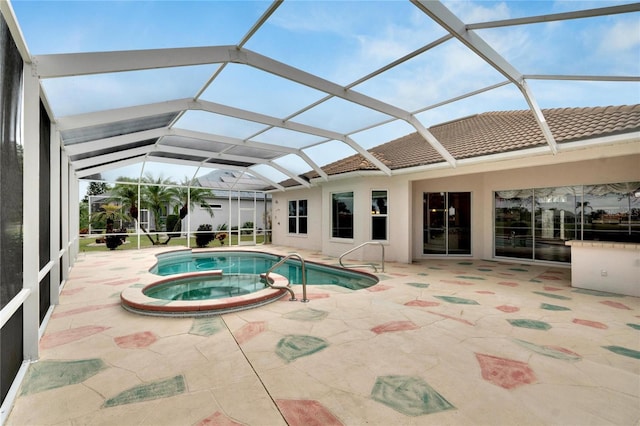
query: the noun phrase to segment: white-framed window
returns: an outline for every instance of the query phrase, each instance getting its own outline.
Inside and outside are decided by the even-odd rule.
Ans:
[[[288,203],[288,232],[291,234],[307,234],[308,217],[307,200],[290,200]]]
[[[388,190],[373,190],[371,193],[371,240],[388,240]]]
[[[203,209],[206,209],[208,204],[209,208],[210,208],[214,210],[222,210],[222,204],[208,203],[203,202],[200,207]]]
[[[331,236],[334,238],[341,238],[352,239],[354,236],[354,218],[353,214],[354,208],[354,193],[352,192],[331,193],[332,201],[332,210],[331,214],[332,222],[331,226],[332,232]]]

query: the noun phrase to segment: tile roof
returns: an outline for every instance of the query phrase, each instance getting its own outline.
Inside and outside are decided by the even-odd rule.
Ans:
[[[547,144],[531,110],[490,112],[474,115],[434,126],[428,129],[457,160],[542,146]],[[599,137],[627,133],[640,130],[640,104],[627,106],[546,109],[542,111],[558,144]],[[415,132],[367,150],[392,170],[438,163],[444,160],[422,136]],[[356,171],[378,169],[359,153],[321,167],[329,175],[333,175]],[[285,186],[294,186],[299,185],[293,179],[281,183]],[[319,177],[313,170],[303,175],[309,178]]]

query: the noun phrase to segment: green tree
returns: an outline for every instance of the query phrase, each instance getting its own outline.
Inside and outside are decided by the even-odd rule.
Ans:
[[[124,210],[127,211],[131,219],[138,220],[138,190],[137,179],[119,177],[117,180],[122,183],[116,183],[111,192],[112,200],[119,202],[122,204]]]
[[[107,183],[103,182],[96,182],[94,181],[89,183],[86,194],[82,201],[84,202],[88,202],[89,196],[100,195],[107,193],[111,188]]]
[[[194,206],[201,205],[206,209],[210,216],[214,217],[214,212],[206,202],[213,194],[210,189],[195,187],[189,188],[190,180],[185,177],[179,187],[171,187],[177,184],[169,178],[165,178],[161,175],[157,178],[148,172],[143,178],[140,187],[141,201],[138,203],[138,181],[134,179],[121,177],[117,179],[120,183],[116,184],[111,192],[111,200],[115,203],[121,203],[124,209],[128,210],[130,218],[137,221],[141,229],[149,239],[153,245],[166,245],[176,233],[180,231],[182,219],[186,217]],[[171,229],[167,229],[169,235],[165,241],[160,241],[157,233],[154,239],[145,227],[139,224],[139,212],[138,205],[148,209],[154,218],[154,226],[156,230],[160,229],[159,220],[165,207],[172,209],[179,215],[179,219]]]
[[[92,213],[91,218],[91,223],[101,222],[105,222],[110,221],[113,226],[114,222],[127,219],[127,215],[122,211],[122,205],[114,203],[110,203],[102,205],[100,210]]]
[[[119,232],[114,229],[114,222],[122,220],[126,220],[127,216],[123,211],[122,204],[111,203],[102,205],[100,211],[93,213],[91,218],[92,222],[106,222],[106,234],[105,238],[107,247],[111,250],[114,250],[117,246],[121,245],[124,240],[124,237],[119,235],[108,235]]]
[[[190,178],[184,177],[180,187],[176,188],[176,199],[180,205],[179,215],[181,220],[185,218],[189,213],[189,209],[198,204],[205,208],[205,209],[211,217],[214,217],[214,213],[207,201],[208,198],[212,198],[213,194],[210,189],[199,187],[190,187]]]
[[[90,220],[89,215],[88,202],[83,201],[79,203],[79,226],[80,230],[86,230],[88,229]]]
[[[120,177],[116,180],[122,183],[117,183],[111,192],[112,194],[112,200],[122,203],[123,207],[128,213],[129,217],[137,223],[140,228],[153,245],[155,242],[145,227],[139,223],[138,180],[136,179],[124,177]]]
[[[141,193],[144,204],[152,213],[156,231],[160,231],[160,219],[162,215],[163,208],[170,206],[177,198],[177,193],[176,188],[167,185],[176,185],[170,178],[164,178],[161,174],[158,178],[154,178],[152,174],[147,173],[142,180]],[[156,234],[156,240],[154,244],[160,244],[158,234]]]
[[[215,213],[206,200],[213,196],[212,190],[200,187],[190,187],[190,179],[186,176],[181,183],[181,187],[175,188],[175,200],[179,203],[175,206],[176,212],[179,216],[179,219],[171,231],[176,232],[180,231],[182,221],[189,213],[190,209],[197,205],[201,205],[213,219]],[[172,236],[170,233],[168,243]]]

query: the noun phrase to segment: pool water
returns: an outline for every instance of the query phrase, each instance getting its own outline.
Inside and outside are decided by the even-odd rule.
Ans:
[[[147,296],[158,299],[169,300],[207,300],[224,298],[249,294],[265,288],[265,284],[258,275],[248,274],[232,274],[216,277],[200,277],[186,278],[154,286],[144,290],[143,293]]]
[[[277,256],[264,253],[252,252],[239,252],[195,253],[187,252],[186,254],[170,253],[158,256],[158,264],[151,269],[152,273],[163,276],[192,272],[214,270],[221,270],[223,275],[232,274],[245,274],[258,275],[266,272],[282,258]],[[305,261],[307,285],[336,285],[354,290],[371,287],[377,283],[378,279],[371,275],[317,264]],[[301,269],[300,261],[292,259],[273,271],[288,278],[291,284],[302,284]]]

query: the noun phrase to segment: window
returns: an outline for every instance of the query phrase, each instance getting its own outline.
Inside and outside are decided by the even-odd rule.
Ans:
[[[525,190],[501,191],[495,192],[495,217],[494,234],[495,256],[501,256],[523,258],[532,258],[533,252],[532,243],[533,239],[532,235],[533,211],[533,205],[534,201],[532,189]]]
[[[353,192],[344,192],[342,193],[336,193],[332,194],[332,237],[337,238],[353,238]]]
[[[288,214],[289,218],[289,233],[294,234],[307,234],[307,200],[289,200],[289,212]]]
[[[563,243],[568,240],[597,240],[617,242],[640,242],[640,182],[622,183],[496,191],[494,195],[495,207],[494,242],[496,256],[500,256],[562,262],[571,262],[571,249]]]
[[[388,196],[386,190],[372,190],[371,205],[371,212],[372,216],[371,225],[371,240],[387,240],[388,218]]]
[[[206,210],[207,206],[211,209],[216,210],[220,210],[222,209],[222,205],[220,204],[215,204],[203,202],[202,204],[201,202],[201,208]]]

